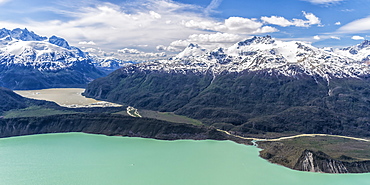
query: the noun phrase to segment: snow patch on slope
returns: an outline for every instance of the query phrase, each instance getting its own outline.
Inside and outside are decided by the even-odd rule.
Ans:
[[[211,51],[202,50],[200,46],[194,45],[190,45],[182,52],[178,56],[171,60],[162,60],[138,64],[129,66],[124,69],[128,71],[132,68],[143,70],[149,70],[180,73],[185,73],[189,72],[202,73],[211,72],[216,75],[225,72],[260,71],[264,71],[270,74],[281,74],[287,76],[295,76],[303,74],[322,77],[328,81],[332,78],[345,78],[349,77],[356,78],[370,74],[369,66],[362,60],[363,56],[367,56],[368,48],[365,43],[356,48],[362,49],[356,54],[360,54],[358,58],[348,54],[344,54],[327,49],[320,49],[306,43],[296,41],[286,42],[274,39],[269,36],[264,37],[254,37],[243,42],[239,42],[228,48],[221,48]]]

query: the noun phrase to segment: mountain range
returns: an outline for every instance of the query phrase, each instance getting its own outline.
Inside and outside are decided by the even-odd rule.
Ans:
[[[141,109],[146,109],[183,115],[200,120],[204,125],[199,126],[182,123],[175,123],[145,118],[136,118],[120,115],[125,112],[125,107],[113,108],[88,108],[72,109],[60,107],[51,102],[30,99],[22,97],[8,89],[0,87],[0,107],[1,137],[60,132],[77,132],[154,138],[159,139],[204,139],[231,140],[242,143],[250,142],[241,136],[251,136],[260,138],[303,133],[316,133],[363,137],[370,137],[370,80],[369,76],[370,42],[366,40],[357,45],[344,48],[317,48],[307,43],[295,41],[285,42],[268,36],[251,38],[228,47],[208,50],[196,44],[191,44],[176,56],[166,60],[151,61],[140,63],[132,63],[113,58],[99,58],[69,44],[65,39],[55,36],[49,38],[40,36],[26,29],[0,29],[0,85],[14,89],[33,89],[55,87],[82,87],[88,83],[84,96],[119,103]],[[343,156],[333,158],[320,151],[314,151],[273,142],[272,144],[262,143],[261,157],[297,170],[310,171],[313,167],[317,171],[330,173],[369,172],[369,161]],[[310,160],[313,166],[308,166],[306,160]],[[122,67],[106,76],[109,72]]]
[[[370,46],[369,41],[365,41],[358,45],[341,49],[327,48],[317,48],[309,44],[297,41],[285,42],[266,36],[252,38],[235,44],[228,48],[220,48],[209,51],[195,44],[191,44],[185,50],[169,60],[161,60],[129,65],[117,70],[105,77],[97,79],[89,84],[84,94],[89,97],[125,104],[139,108],[176,113],[198,119],[207,124],[243,135],[276,132],[323,133],[335,134],[370,136],[370,83],[369,76],[370,70],[368,64],[370,53]]]
[[[37,89],[57,87],[82,87],[92,80],[105,75],[103,71],[97,68],[97,62],[89,55],[78,48],[70,45],[65,39],[55,36],[49,38],[40,36],[26,29],[20,29],[8,30],[4,28],[0,30],[0,86],[6,87],[12,89]],[[107,66],[111,68],[120,67],[118,66]]]

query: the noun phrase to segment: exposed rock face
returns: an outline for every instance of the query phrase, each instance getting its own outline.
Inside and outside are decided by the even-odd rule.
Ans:
[[[334,159],[328,155],[320,151],[314,151],[285,145],[279,142],[275,142],[271,143],[259,143],[259,146],[265,150],[260,151],[260,156],[265,159],[269,160],[270,162],[279,164],[296,170],[313,172],[330,173],[366,173],[370,172],[370,161],[355,161],[351,162]]]
[[[302,154],[302,155],[298,160],[294,168],[295,169],[303,171],[315,172],[336,173],[347,173],[351,172],[345,167],[344,162],[332,159],[329,156],[322,152],[314,152],[309,150],[305,150]]]

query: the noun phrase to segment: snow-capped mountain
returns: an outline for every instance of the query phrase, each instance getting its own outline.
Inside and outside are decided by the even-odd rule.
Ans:
[[[239,42],[228,48],[221,48],[208,52],[199,46],[192,44],[172,60],[163,60],[152,62],[148,62],[134,65],[134,67],[143,70],[149,70],[170,72],[183,73],[191,72],[200,73],[211,72],[218,74],[225,72],[260,71],[264,71],[273,74],[281,74],[287,76],[294,76],[300,74],[314,75],[329,79],[333,77],[339,78],[350,77],[358,77],[370,74],[370,70],[368,64],[362,61],[369,56],[370,52],[369,41],[364,41],[363,43],[356,46],[340,50],[330,51],[318,48],[304,42],[294,41],[286,42],[272,38],[269,35],[264,37],[254,37],[243,42]],[[130,70],[129,66],[126,70]]]
[[[198,44],[194,44],[190,43],[183,51],[178,54],[177,54],[175,58],[179,59],[183,59],[190,58],[196,56],[202,56],[206,54],[207,52],[207,50],[203,48],[201,48]]]
[[[70,85],[75,86],[78,84],[80,86],[94,79],[103,75],[104,74],[95,68],[91,59],[77,47],[70,46],[65,39],[55,36],[49,38],[40,36],[25,29],[20,29],[8,30],[4,28],[0,30],[0,85],[10,88],[18,88],[22,89],[27,88],[38,88],[53,87],[66,86]],[[38,85],[33,85],[31,81],[26,85],[22,83],[28,78],[26,77],[20,79],[21,76],[25,76],[27,74],[38,74],[40,79],[38,80],[45,80],[41,85],[36,82],[33,83]],[[64,78],[47,79],[63,74]]]
[[[30,66],[41,71],[45,70],[48,71],[53,71],[72,67],[81,63],[85,63],[88,65],[92,65],[91,60],[78,48],[69,46],[68,42],[62,38],[54,36],[49,38],[38,36],[32,32],[30,32],[26,29],[22,30],[20,29],[16,29],[12,31],[4,29],[2,29],[0,34],[2,40],[6,40],[8,42],[3,42],[0,48],[0,65],[10,66],[14,65],[23,66]]]
[[[108,73],[109,73],[117,69],[128,66],[128,65],[138,63],[138,62],[131,61],[127,61],[123,60],[113,57],[105,57],[103,58],[95,56],[96,57],[92,57],[94,66],[103,71],[105,71]]]
[[[242,134],[265,134],[269,132],[285,132],[289,131],[306,133],[345,134],[363,134],[370,137],[370,92],[370,71],[367,62],[362,60],[368,50],[368,40],[354,47],[339,51],[350,53],[346,55],[338,53],[333,49],[320,49],[306,43],[293,41],[287,42],[267,37],[255,37],[235,44],[227,48],[220,48],[199,54],[201,46],[191,45],[182,53],[173,59],[133,64],[115,71],[103,78],[99,78],[88,84],[84,94],[85,96],[133,106],[139,108],[163,112],[171,112],[200,120],[204,123],[219,128]],[[356,50],[357,54],[350,54],[351,49]],[[352,55],[361,56],[356,59]]]
[[[42,41],[47,39],[47,37],[43,37],[38,35],[31,31],[31,32],[26,29],[22,29],[18,28],[11,30],[10,30],[3,28],[4,29],[0,29],[0,44],[6,44],[12,41],[18,40],[23,41]]]
[[[359,61],[369,62],[370,60],[370,41],[368,40],[366,40],[361,43],[357,45],[349,47],[338,49],[334,49],[331,51],[339,55],[345,56],[354,60]]]

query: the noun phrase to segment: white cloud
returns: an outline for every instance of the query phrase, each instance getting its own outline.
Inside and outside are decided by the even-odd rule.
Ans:
[[[341,40],[341,38],[336,36],[330,36],[331,39]]]
[[[152,18],[157,19],[159,19],[163,17],[159,14],[153,11],[149,11],[149,15],[150,14]]]
[[[341,25],[341,21],[340,23],[339,21],[334,24],[336,25]]]
[[[306,27],[310,27],[311,25],[315,25],[322,26],[321,23],[320,19],[312,13],[307,13],[303,11],[303,14],[307,20],[299,19],[297,19],[295,18],[290,21],[283,17],[275,16],[267,17],[265,16],[261,17],[261,20],[266,23],[280,26],[285,27],[289,26]]]
[[[156,53],[152,52],[144,52],[137,49],[129,48],[122,48],[124,49],[117,50],[117,53],[111,52],[112,53],[100,51],[104,56],[112,56],[126,60],[135,60],[156,59],[160,59],[167,56],[165,52]]]
[[[223,33],[217,32],[218,33],[210,34],[193,34],[189,36],[186,40],[178,40],[174,41],[167,47],[166,48],[167,51],[181,51],[191,43],[200,45],[205,48],[212,50],[218,47],[226,47],[236,43],[244,39],[245,38],[241,36],[236,34]]]
[[[342,1],[344,0],[305,0],[303,1],[307,1],[313,4],[328,4],[337,3]]]
[[[235,43],[247,36],[252,35],[276,32],[280,30],[272,26],[266,25],[266,22],[272,22],[268,24],[284,26],[299,26],[308,27],[315,24],[321,24],[320,19],[313,14],[304,12],[305,20],[299,19],[286,20],[285,18],[276,16],[261,18],[262,19],[239,17],[230,17],[226,19],[216,19],[206,16],[206,12],[210,13],[220,5],[221,0],[212,0],[206,11],[202,7],[181,3],[171,0],[148,0],[126,1],[118,5],[116,4],[99,1],[92,1],[78,0],[77,2],[83,1],[88,3],[77,4],[74,0],[64,0],[69,2],[73,8],[63,7],[53,7],[49,10],[59,15],[62,14],[64,18],[58,20],[38,21],[30,19],[23,20],[27,23],[21,23],[0,21],[0,25],[7,28],[26,27],[38,34],[47,36],[56,35],[65,38],[73,45],[79,44],[95,50],[95,52],[104,50],[106,55],[113,55],[109,52],[115,52],[120,49],[120,55],[131,58],[142,56],[163,56],[163,53],[154,53],[158,51],[169,51],[173,52],[178,51],[182,48],[188,46],[191,41],[207,47],[221,46]]]
[[[220,22],[205,20],[201,20],[195,21],[197,20],[183,21],[183,23],[182,23],[185,27],[190,28],[205,30],[223,32],[227,33],[242,34],[254,34],[269,33],[278,31],[277,29],[269,26],[265,26],[260,22],[255,19],[252,19],[240,17],[231,17],[229,18],[224,20],[224,22]]]
[[[352,12],[356,10],[353,9],[344,9],[340,11],[344,12]]]
[[[261,16],[261,20],[265,22],[265,23],[272,24],[280,26],[285,27],[293,25],[293,23],[292,22],[288,20],[283,17],[274,16],[268,17],[264,17],[266,16],[262,17]]]
[[[87,48],[82,50],[85,52],[93,53],[97,52],[97,49],[93,48]]]
[[[227,19],[226,18],[224,25],[222,25],[215,30],[218,31],[228,32],[237,33],[242,33],[249,34],[264,33],[268,32],[273,31],[273,32],[276,30],[267,30],[264,32],[262,29],[263,24],[255,20],[246,18],[238,17],[231,17]]]
[[[343,26],[338,29],[338,32],[343,33],[361,33],[365,32],[370,31],[370,16],[368,17],[356,20]]]
[[[163,51],[167,49],[167,47],[163,45],[160,45],[156,46],[156,49],[159,51]]]
[[[366,38],[356,35],[354,36],[352,36],[351,39],[356,40],[363,40]]]
[[[313,39],[318,40],[322,39],[320,37],[320,36],[317,35],[313,37]]]
[[[96,43],[92,41],[87,41],[89,42],[85,41],[81,41],[83,42],[79,42],[78,44],[83,45],[96,45]]]
[[[208,16],[212,11],[213,13],[214,9],[218,8],[222,1],[223,0],[212,0],[210,4],[205,8],[204,13]]]
[[[238,35],[234,34],[224,33],[217,33],[213,34],[196,34],[190,35],[187,41],[191,43],[205,44],[214,43],[234,43],[239,41],[242,40],[242,37]]]
[[[307,13],[303,11],[303,13],[306,19],[308,19],[307,24],[312,25],[318,24],[317,25],[321,24],[321,22],[319,18],[312,13]]]
[[[171,41],[170,46],[175,47],[186,47],[191,43],[189,41],[185,40],[177,40],[172,42]]]
[[[11,0],[0,0],[0,5],[6,3],[7,2]]]
[[[56,35],[64,38],[74,45],[78,44],[89,45],[89,41],[93,40],[95,44],[104,50],[109,51],[115,51],[124,47],[141,46],[147,45],[147,50],[154,50],[157,45],[170,43],[174,40],[187,38],[189,35],[199,33],[207,33],[204,31],[185,27],[180,23],[184,20],[187,21],[199,19],[203,19],[204,13],[199,11],[199,7],[180,3],[169,0],[141,0],[128,2],[119,6],[111,3],[104,3],[97,1],[90,1],[89,6],[73,7],[73,9],[55,7],[50,10],[69,18],[61,20],[37,21],[28,18],[26,23],[21,23],[0,21],[0,25],[9,29],[20,27],[22,28],[26,27],[38,34],[47,36]]]
[[[134,49],[125,48],[123,49],[117,50],[118,53],[129,54],[139,54],[143,52],[138,51],[140,50]]]

